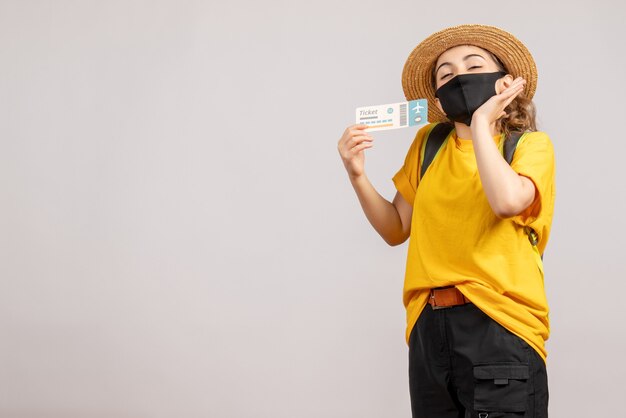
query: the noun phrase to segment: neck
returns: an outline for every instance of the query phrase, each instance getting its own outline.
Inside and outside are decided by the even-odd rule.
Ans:
[[[472,139],[472,132],[471,127],[460,122],[454,122],[456,133],[458,138],[467,139]],[[490,130],[491,136],[495,136],[500,134],[501,132],[498,130],[495,122],[490,124]]]

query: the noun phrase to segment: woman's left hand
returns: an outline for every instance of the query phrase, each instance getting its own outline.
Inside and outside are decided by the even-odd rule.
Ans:
[[[473,121],[479,119],[486,120],[489,124],[493,123],[500,118],[506,115],[505,108],[511,103],[514,98],[524,90],[524,86],[526,82],[522,77],[519,77],[513,81],[509,87],[505,89],[499,94],[493,96],[475,111],[472,117],[472,125],[474,125]]]

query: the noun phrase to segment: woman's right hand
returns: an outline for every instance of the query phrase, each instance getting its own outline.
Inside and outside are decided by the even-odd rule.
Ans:
[[[369,126],[362,124],[355,124],[347,127],[342,136],[338,142],[338,150],[345,168],[351,178],[356,178],[364,174],[364,150],[373,146],[373,137],[365,130]]]

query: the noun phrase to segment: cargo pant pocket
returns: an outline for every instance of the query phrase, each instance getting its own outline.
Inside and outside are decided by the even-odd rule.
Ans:
[[[474,384],[474,405],[475,416],[481,418],[519,417],[523,416],[527,408],[529,393],[529,364],[512,363],[500,363],[480,364],[473,366]]]

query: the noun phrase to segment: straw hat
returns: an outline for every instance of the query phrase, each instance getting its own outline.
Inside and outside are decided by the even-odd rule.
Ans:
[[[474,45],[485,49],[496,55],[505,66],[505,70],[515,78],[521,75],[526,81],[524,92],[526,98],[531,99],[536,89],[537,81],[537,70],[534,59],[524,44],[510,33],[494,26],[475,24],[465,24],[447,28],[432,34],[415,47],[405,63],[402,75],[402,86],[407,100],[412,100],[424,98],[428,100],[428,122],[446,121],[446,117],[434,104],[435,98],[431,80],[432,71],[440,54],[452,47],[465,44]]]

